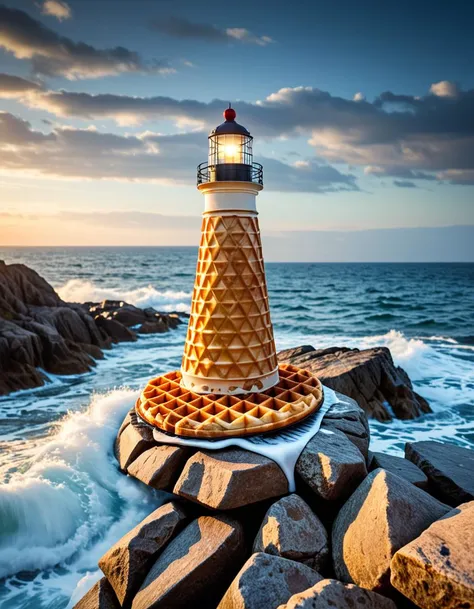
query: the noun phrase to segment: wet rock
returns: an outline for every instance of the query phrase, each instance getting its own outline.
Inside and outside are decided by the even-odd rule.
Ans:
[[[115,309],[112,314],[112,318],[122,324],[128,327],[133,326],[144,323],[147,317],[144,311],[138,308],[133,305],[122,302],[120,307]]]
[[[132,609],[170,609],[186,607],[204,607],[209,603],[218,600],[242,563],[243,559],[244,544],[242,528],[238,522],[223,516],[215,517],[203,516],[189,524],[175,539],[170,542],[151,568],[140,589],[133,600]]]
[[[434,523],[418,537],[399,550],[394,556],[391,563],[391,582],[394,587],[420,607],[424,609],[456,609],[474,607],[474,502],[469,502],[456,508]]]
[[[273,461],[255,453],[240,449],[231,448],[216,452],[197,452],[187,462],[174,488],[173,493],[214,509],[228,510],[254,503],[273,497],[284,495],[288,492],[288,482],[280,467]]]
[[[378,469],[368,475],[341,509],[334,523],[332,533],[332,549],[334,569],[338,579],[344,582],[353,583],[371,590],[385,590],[390,588],[390,561],[395,552],[416,537],[434,521],[443,516],[449,508],[409,482],[386,470]]]
[[[120,605],[112,587],[105,577],[103,577],[93,586],[73,608],[74,609],[120,609]]]
[[[405,457],[419,467],[428,478],[431,490],[443,501],[453,506],[470,501],[474,499],[474,451],[453,444],[430,441],[422,441],[413,443],[407,443],[405,447]]]
[[[382,468],[397,475],[418,487],[426,490],[428,486],[428,480],[424,473],[415,465],[407,459],[374,451],[371,465],[371,469]]]
[[[164,333],[169,331],[169,327],[164,321],[160,319],[153,320],[155,321],[148,320],[143,323],[136,331],[140,334],[147,334],[160,333]]]
[[[293,595],[310,587],[322,579],[318,573],[305,565],[284,558],[263,553],[256,553],[251,556],[243,566],[218,605],[218,609],[276,609],[281,605],[287,602]]]
[[[363,423],[362,418],[367,417],[360,408],[360,415],[355,421],[351,418],[342,417],[338,418],[334,417],[330,418],[324,417],[321,424],[321,429],[336,430],[343,432],[346,436],[359,450],[367,461],[370,438],[370,432],[366,419]]]
[[[115,444],[115,453],[121,469],[127,472],[128,466],[134,462],[142,453],[155,446],[152,429],[140,420],[137,416],[135,412],[129,412],[130,423],[124,427]]]
[[[137,337],[135,332],[116,320],[111,318],[107,318],[102,315],[97,315],[94,319],[97,326],[105,332],[109,336],[110,336],[113,342],[133,342],[137,340]]]
[[[157,489],[164,490],[170,490],[176,481],[186,461],[192,453],[189,449],[177,446],[165,445],[154,446],[139,455],[127,468],[128,474],[138,479],[144,483]]]
[[[345,434],[337,430],[321,429],[305,447],[296,464],[295,471],[301,479],[318,497],[330,501],[340,500],[350,495],[367,474],[365,458]]]
[[[395,603],[391,600],[371,591],[359,587],[352,584],[344,584],[336,580],[330,579],[324,579],[305,591],[293,596],[286,605],[280,607],[279,609],[396,609]]]
[[[366,413],[381,421],[391,420],[392,416],[385,403],[389,404],[395,416],[401,419],[412,419],[431,411],[427,402],[414,391],[409,377],[404,370],[394,365],[389,349],[385,347],[379,347],[363,350],[335,347],[317,350],[310,346],[304,346],[278,353],[279,361],[292,364],[309,370],[320,379],[323,384],[356,400]]]
[[[168,503],[154,511],[133,529],[123,537],[102,556],[98,563],[100,568],[112,586],[121,605],[128,605],[144,580],[151,563],[158,553],[174,536],[185,517],[183,510],[177,505],[173,503]]]
[[[303,563],[316,570],[324,566],[328,555],[328,535],[322,523],[303,499],[296,494],[292,494],[277,501],[268,509],[253,545],[253,552],[263,552]]]

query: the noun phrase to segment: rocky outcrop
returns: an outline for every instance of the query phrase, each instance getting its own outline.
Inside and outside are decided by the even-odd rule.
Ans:
[[[251,556],[244,565],[232,583],[219,604],[217,609],[275,609],[286,602],[295,594],[312,586],[323,578],[317,572],[302,564],[284,558],[263,553],[256,553]]]
[[[328,535],[322,523],[303,499],[296,494],[292,494],[277,501],[270,507],[265,516],[253,545],[253,552],[263,552],[303,563],[318,571],[325,565],[328,555]]]
[[[186,464],[174,488],[174,493],[187,499],[215,509],[229,510],[288,493],[288,482],[280,467],[273,461],[258,454],[236,448],[230,448],[219,451],[199,452],[191,457]]]
[[[344,584],[336,580],[330,579],[324,579],[316,584],[311,588],[293,596],[286,605],[280,607],[279,609],[396,609],[395,603],[391,600],[371,591],[359,587],[352,584]]]
[[[391,563],[391,581],[393,586],[422,609],[454,609],[474,607],[474,502],[468,502],[451,511],[443,518],[434,523],[417,538],[399,550],[394,556]]]
[[[191,606],[204,607],[213,600],[218,600],[242,563],[244,543],[242,526],[236,521],[224,516],[213,517],[203,516],[189,524],[166,548],[151,568],[132,603],[132,609],[170,609]]]
[[[103,351],[116,342],[136,340],[136,333],[128,325],[132,319],[130,310],[139,312],[136,318],[142,326],[146,324],[145,332],[161,332],[166,325],[166,331],[181,323],[178,314],[162,314],[152,309],[142,310],[122,302],[108,301],[101,303],[76,304],[63,302],[51,286],[33,270],[21,264],[7,265],[0,260],[0,396],[13,391],[41,386],[48,378],[43,372],[61,375],[80,374],[90,371],[98,359],[103,358]]]
[[[74,607],[73,609],[120,609],[120,605],[112,587],[107,578],[103,577],[90,589]]]
[[[449,508],[412,484],[392,473],[382,469],[378,469],[369,474],[341,509],[334,523],[332,534],[332,544],[333,562],[336,576],[341,581],[356,584],[364,588],[377,591],[388,589],[390,584],[390,562],[393,555],[403,546],[416,537],[433,522],[448,512]]]
[[[171,502],[154,511],[139,524],[122,538],[103,555],[98,563],[100,568],[112,586],[121,605],[129,605],[134,596],[147,574],[151,562],[158,553],[176,533],[185,517],[183,510]]]
[[[371,468],[372,470],[381,468],[391,472],[420,488],[426,490],[428,486],[428,479],[421,469],[408,460],[403,458],[378,452],[374,452],[372,455]]]
[[[280,352],[278,356],[280,362],[289,363],[309,370],[320,379],[323,384],[356,400],[367,414],[381,421],[388,421],[392,419],[391,410],[396,417],[402,419],[411,419],[432,411],[425,399],[414,392],[410,379],[403,369],[394,365],[389,349],[384,347],[378,347],[365,350],[351,349],[344,347],[334,347],[316,350],[311,346],[303,346]]]
[[[430,486],[434,493],[443,501],[451,506],[455,506],[474,499],[474,453],[470,450],[453,444],[430,441],[422,441],[413,443],[407,443],[405,449],[405,456],[422,470],[429,480]]]
[[[144,483],[156,489],[163,490],[171,490],[186,462],[193,452],[186,448],[177,446],[165,445],[157,446],[155,445],[140,454],[136,459],[129,464],[127,470],[129,474]]]
[[[343,432],[336,429],[332,430],[322,427],[308,443],[302,452],[296,464],[295,470],[298,477],[318,498],[330,501],[336,501],[347,498],[367,474],[366,461],[362,454]]]

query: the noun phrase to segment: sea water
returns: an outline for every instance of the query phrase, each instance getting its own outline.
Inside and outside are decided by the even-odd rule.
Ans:
[[[5,609],[64,609],[71,606],[100,576],[96,561],[110,546],[164,500],[163,495],[119,473],[111,450],[118,426],[148,378],[179,367],[186,328],[184,324],[171,333],[141,336],[136,343],[123,343],[110,350],[91,373],[70,377],[50,376],[50,382],[43,387],[0,398],[0,608]],[[402,455],[405,442],[424,439],[447,441],[474,448],[474,264],[300,264],[268,263],[266,267],[272,316],[278,350],[306,343],[318,348],[336,345],[363,348],[384,344],[389,347],[396,363],[408,372],[417,391],[429,400],[434,412],[414,421],[371,422],[371,449]],[[162,311],[189,311],[197,253],[195,248],[0,248],[0,260],[28,264],[49,281],[65,301],[78,302],[121,299],[141,307],[151,306]]]

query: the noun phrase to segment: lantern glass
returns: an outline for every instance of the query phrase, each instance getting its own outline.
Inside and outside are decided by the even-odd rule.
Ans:
[[[236,134],[215,134],[209,138],[209,165],[213,166],[221,164],[237,164],[252,165],[252,136]]]

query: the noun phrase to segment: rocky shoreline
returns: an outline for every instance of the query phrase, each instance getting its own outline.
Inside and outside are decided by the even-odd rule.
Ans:
[[[159,444],[153,438],[152,429],[139,419],[132,408],[117,433],[115,452],[119,469],[153,488],[168,492],[166,503],[149,515],[106,552],[98,564],[104,575],[76,605],[74,609],[166,609],[192,607],[207,609],[362,609],[433,609],[474,607],[474,452],[454,445],[428,441],[407,443],[404,458],[370,452],[370,433],[366,415],[354,399],[338,394],[339,401],[324,415],[320,429],[302,451],[296,465],[296,492],[289,494],[287,479],[275,461],[233,446],[216,452]]]
[[[82,374],[90,371],[98,359],[104,358],[103,351],[109,349],[115,343],[136,341],[140,334],[161,333],[176,328],[187,315],[180,313],[161,313],[152,308],[141,309],[124,302],[107,300],[101,303],[65,303],[49,284],[33,270],[22,264],[6,264],[0,260],[0,396],[14,391],[42,386],[48,380],[47,373],[62,375]]]
[[[62,375],[80,374],[90,371],[104,355],[103,351],[120,342],[134,342],[140,335],[168,332],[184,322],[188,316],[183,313],[163,313],[151,308],[142,309],[122,301],[106,300],[102,302],[70,303],[64,302],[47,282],[32,269],[20,264],[7,265],[0,260],[0,396],[14,391],[42,386],[47,380],[47,373]],[[279,361],[307,369],[320,378],[325,385],[356,400],[367,415],[381,421],[388,421],[393,418],[412,419],[431,411],[427,402],[414,391],[409,377],[403,369],[395,366],[389,350],[383,346],[364,350],[335,347],[317,350],[307,345],[279,352]]]

